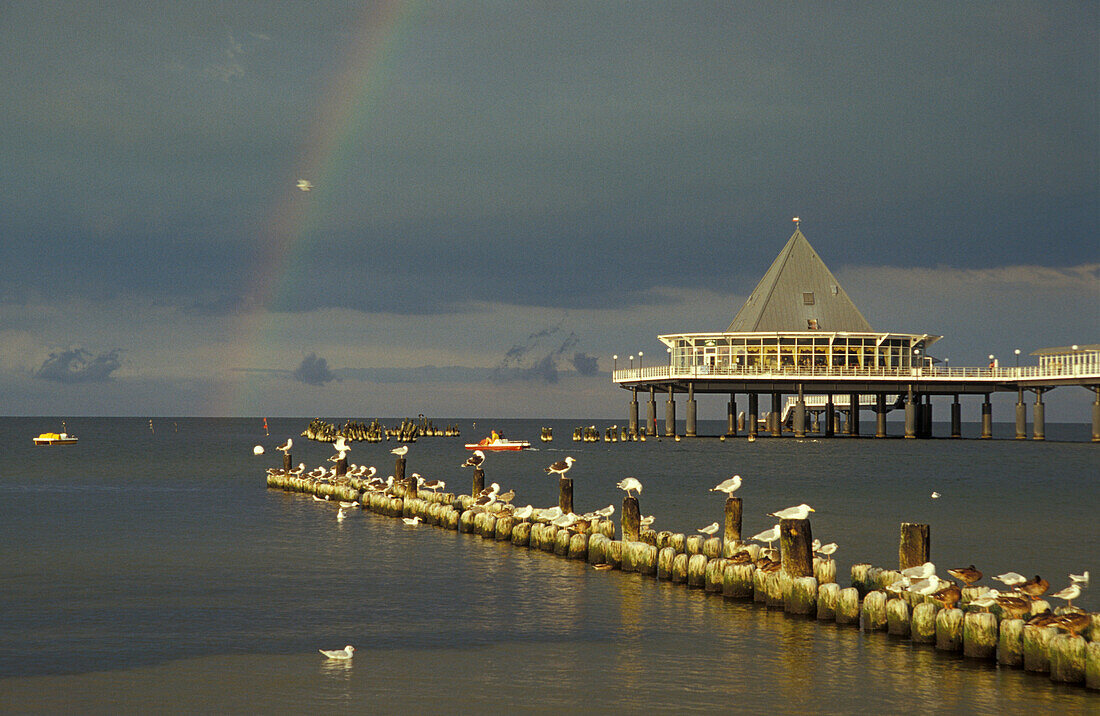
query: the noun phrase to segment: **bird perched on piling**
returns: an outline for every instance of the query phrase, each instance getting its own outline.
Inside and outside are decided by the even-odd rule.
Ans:
[[[938,590],[930,595],[933,600],[945,608],[953,608],[961,598],[961,591],[957,585],[953,584],[947,586]]]
[[[1065,600],[1067,602],[1067,606],[1072,607],[1072,600],[1078,598],[1082,591],[1080,584],[1074,583],[1069,586],[1057,592],[1051,594],[1051,596],[1057,598]]]
[[[341,660],[347,660],[352,658],[355,648],[348,644],[344,649],[334,650],[327,650],[319,649],[319,652],[330,659]]]
[[[1081,612],[1076,612],[1058,616],[1052,625],[1067,632],[1073,636],[1080,636],[1080,632],[1089,627],[1091,623],[1091,618],[1089,614]]]
[[[714,522],[709,525],[703,528],[697,529],[697,532],[710,536],[713,536],[719,529],[719,524],[716,522]]]
[[[1001,609],[1005,617],[1015,619],[1022,618],[1030,614],[1030,602],[1020,597],[1016,597],[1007,595],[1001,595],[996,598],[996,603]]]
[[[914,580],[926,579],[935,574],[936,568],[934,564],[930,562],[925,562],[924,564],[902,570],[901,573],[904,577],[908,577]]]
[[[1007,572],[993,577],[994,580],[1000,581],[1007,586],[1012,587],[1025,583],[1027,579],[1025,576],[1015,572]]]
[[[496,497],[497,501],[502,503],[509,504],[511,503],[515,496],[515,491],[512,489],[505,493],[498,494]]]
[[[831,555],[835,553],[838,547],[837,543],[833,542],[822,545],[819,549],[813,551],[831,560]]]
[[[611,504],[606,507],[595,511],[594,512],[595,515],[601,518],[607,518],[611,516],[615,512],[615,508],[613,504]]]
[[[341,435],[336,438],[334,442],[334,448],[337,452],[341,453],[345,453],[350,451],[351,447],[347,444],[345,436]]]
[[[1017,587],[1018,591],[1034,599],[1036,599],[1046,593],[1049,588],[1049,582],[1038,575],[1033,579],[1025,582]]]
[[[402,445],[396,448],[395,448],[390,451],[391,453],[400,457],[404,457],[408,452],[409,448],[408,445]]]
[[[558,461],[548,466],[545,470],[547,474],[556,474],[560,477],[564,477],[565,473],[569,471],[575,462],[574,458],[567,456],[562,461]]]
[[[293,447],[293,442],[292,438],[288,438],[286,442],[282,445],[276,447],[275,449],[281,452],[286,453]]]
[[[443,480],[432,480],[430,481],[423,482],[424,489],[436,492],[440,490],[445,488],[446,484]]]
[[[475,450],[460,467],[464,468],[467,467],[472,467],[477,468],[482,465],[485,459],[485,455],[483,451]]]
[[[712,491],[717,491],[726,493],[728,497],[742,485],[742,478],[738,475],[733,475],[733,476],[723,481],[709,490]]]
[[[767,543],[769,549],[771,549],[771,545],[780,538],[780,525],[776,524],[770,529],[753,536],[751,539],[754,541]]]
[[[534,509],[532,505],[529,504],[514,511],[513,515],[514,519],[525,520],[531,517],[534,513]]]
[[[656,517],[652,515],[648,516],[644,516],[640,515],[639,526],[645,528],[649,528],[653,523]]]
[[[807,504],[803,503],[802,504],[781,510],[774,513],[768,513],[772,516],[775,516],[780,519],[807,519],[809,512],[814,512],[815,510]]]
[[[626,492],[629,497],[633,491],[634,492],[641,493],[643,488],[641,483],[635,477],[628,477],[616,484],[618,488]]]
[[[963,582],[966,586],[970,586],[975,582],[979,581],[983,576],[982,572],[977,570],[972,563],[969,567],[957,568],[947,570],[949,574]]]

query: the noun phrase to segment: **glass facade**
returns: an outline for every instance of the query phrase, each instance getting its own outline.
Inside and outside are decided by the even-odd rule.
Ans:
[[[743,369],[765,371],[824,368],[870,369],[875,368],[901,369],[923,366],[926,345],[937,338],[925,335],[887,334],[823,334],[819,332],[758,334],[732,333],[668,335],[659,337],[670,349],[670,364],[674,369],[687,370],[697,368],[718,373],[733,372]]]

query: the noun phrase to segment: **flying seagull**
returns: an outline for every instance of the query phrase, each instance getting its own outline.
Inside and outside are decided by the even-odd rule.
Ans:
[[[297,182],[296,187],[300,190],[304,192],[308,192],[312,190],[313,186],[309,180],[303,179],[298,179]]]

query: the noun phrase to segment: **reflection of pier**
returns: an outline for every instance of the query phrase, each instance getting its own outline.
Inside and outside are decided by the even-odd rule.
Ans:
[[[729,394],[727,435],[738,435],[737,393],[747,395],[747,415],[743,422],[749,436],[758,434],[758,420],[766,417],[766,430],[778,437],[786,423],[797,437],[806,435],[809,416],[824,436],[833,436],[839,429],[842,415],[846,434],[858,435],[860,409],[870,409],[877,417],[875,436],[886,437],[886,412],[895,407],[905,407],[905,437],[931,437],[932,396],[951,396],[951,437],[961,436],[960,395],[982,395],[982,438],[992,437],[992,393],[1016,392],[1016,438],[1027,438],[1026,390],[1034,394],[1032,437],[1045,438],[1044,393],[1060,386],[1081,386],[1093,391],[1092,439],[1100,442],[1100,344],[1037,350],[1038,366],[999,367],[993,360],[987,368],[946,368],[926,352],[940,337],[931,334],[875,333],[800,232],[796,231],[726,332],[659,335],[667,349],[668,365],[639,367],[614,368],[613,382],[632,392],[628,430],[639,432],[638,392],[649,392],[648,413],[644,428],[646,435],[657,435],[656,393],[665,394],[665,435],[675,434],[676,393],[687,394],[686,436],[696,435],[696,392]],[[759,396],[770,396],[770,410],[761,415]],[[790,416],[784,416],[784,396],[789,396]]]

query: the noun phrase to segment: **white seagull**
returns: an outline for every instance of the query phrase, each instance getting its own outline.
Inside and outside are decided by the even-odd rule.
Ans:
[[[770,550],[772,543],[779,539],[780,531],[780,525],[776,524],[770,529],[753,536],[751,539],[758,542],[766,542]]]
[[[390,451],[393,454],[402,457],[407,454],[409,449],[408,445],[403,445]]]
[[[1075,583],[1080,584],[1086,588],[1089,584],[1089,572],[1085,571],[1084,573],[1079,575],[1071,574],[1069,576],[1071,582]]]
[[[291,448],[293,444],[293,440],[289,437],[288,440],[282,445],[275,447],[276,450],[284,453],[288,452]]]
[[[640,494],[642,491],[642,484],[635,477],[628,477],[617,483],[616,486],[620,489],[626,492],[628,496],[631,496],[631,492],[636,492]]]
[[[513,518],[521,520],[525,520],[531,517],[534,513],[534,509],[532,505],[529,504],[524,507],[517,509],[513,514]]]
[[[652,525],[655,519],[654,515],[646,516],[640,515],[640,519],[639,523],[640,527],[644,527],[648,528]]]
[[[355,650],[354,646],[348,645],[342,649],[336,650],[327,650],[319,649],[319,652],[330,659],[344,660],[351,659]]]
[[[338,521],[343,521],[346,517],[346,515],[343,509],[344,508],[340,508],[337,517]]]
[[[475,450],[460,467],[472,467],[477,468],[481,466],[485,459],[485,454],[479,450]]]
[[[713,536],[717,532],[719,528],[719,524],[716,522],[714,522],[709,525],[703,528],[696,529],[698,532],[709,536]]]
[[[609,517],[615,513],[615,508],[613,504],[611,504],[606,507],[595,511],[594,514],[599,517],[604,518]]]
[[[726,493],[729,496],[741,486],[742,480],[739,475],[735,475],[730,478],[720,483],[711,489],[710,491],[717,491]]]
[[[304,192],[308,192],[312,190],[313,186],[309,180],[305,179],[298,179],[297,182],[296,187],[300,190]]]
[[[406,525],[416,527],[420,523],[421,519],[419,516],[417,516],[410,518],[402,518],[403,523]]]
[[[558,461],[548,466],[545,470],[547,474],[558,474],[560,478],[565,476],[564,475],[571,468],[575,461],[575,459],[567,455],[562,461]]]
[[[350,451],[351,447],[346,442],[345,436],[342,435],[337,437],[334,443],[334,449],[341,453],[345,453]]]
[[[921,565],[901,570],[902,575],[913,580],[921,580],[926,579],[935,574],[936,568],[933,562],[926,562]]]
[[[815,510],[807,504],[803,503],[802,504],[781,510],[774,513],[768,513],[781,519],[807,519],[809,512],[814,512]]]
[[[1000,581],[1007,586],[1012,587],[1028,581],[1025,576],[1015,572],[1009,572],[993,577],[997,580]]]
[[[823,556],[828,557],[836,552],[838,545],[834,542],[822,545],[819,549],[815,550],[815,551]]]

